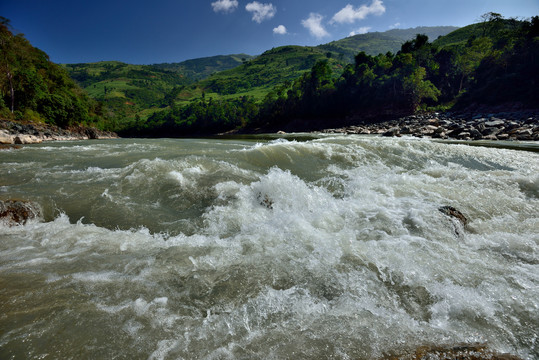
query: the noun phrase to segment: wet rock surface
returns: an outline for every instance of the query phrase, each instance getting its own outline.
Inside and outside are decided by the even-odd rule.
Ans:
[[[38,204],[26,201],[18,200],[0,200],[0,221],[7,223],[10,226],[20,225],[24,225],[29,220],[41,218],[41,210]]]
[[[466,113],[433,113],[408,116],[393,120],[381,122],[360,121],[356,125],[340,128],[323,130],[322,133],[363,134],[375,134],[392,137],[406,136],[427,137],[438,139],[473,140],[492,140],[539,141],[539,110],[513,112],[476,114]]]
[[[19,145],[40,143],[44,141],[57,141],[76,140],[117,138],[116,133],[101,131],[94,128],[80,127],[73,127],[68,129],[64,129],[54,126],[40,123],[22,122],[17,122],[6,120],[0,120],[0,144],[15,144]]]
[[[451,347],[431,346],[424,346],[410,352],[396,355],[389,355],[382,358],[384,360],[484,360],[488,359],[493,360],[520,360],[520,358],[513,355],[496,353],[488,349],[485,345],[478,344],[476,345],[459,345]]]
[[[438,209],[438,210],[447,216],[455,219],[459,221],[462,225],[466,225],[468,224],[468,220],[464,214],[455,208],[451,206],[443,206]]]

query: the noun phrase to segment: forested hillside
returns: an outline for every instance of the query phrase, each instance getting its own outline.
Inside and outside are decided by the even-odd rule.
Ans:
[[[144,121],[148,116],[173,104],[180,93],[185,93],[184,88],[188,85],[205,78],[215,73],[237,67],[253,57],[243,54],[238,55],[216,56],[189,60],[178,63],[166,63],[150,65],[136,65],[113,61],[106,61],[95,63],[64,64],[71,77],[78,82],[91,97],[105,104],[107,108],[107,114],[114,125],[114,130],[119,130],[131,127],[137,122]],[[200,91],[188,92],[189,98],[200,95]]]
[[[112,121],[115,130],[141,127],[152,114],[177,105],[185,105],[203,98],[217,100],[232,100],[247,96],[261,102],[276,85],[295,80],[310,70],[317,61],[327,59],[336,78],[347,64],[354,61],[354,57],[360,50],[365,49],[371,54],[385,53],[389,51],[397,51],[403,42],[414,37],[417,31],[421,31],[437,37],[450,31],[455,27],[422,27],[414,29],[400,30],[354,36],[326,45],[316,47],[294,46],[285,46],[269,50],[256,57],[244,54],[217,56],[189,60],[178,63],[168,63],[149,65],[134,65],[117,62],[104,62],[85,64],[70,64],[64,65],[71,75],[93,98],[103,102],[107,108],[107,114]]]
[[[179,136],[196,133],[214,133],[236,129],[258,129],[270,131],[294,124],[296,130],[312,130],[317,128],[332,127],[339,123],[367,118],[380,119],[384,117],[411,114],[421,109],[442,110],[472,106],[479,104],[491,105],[515,102],[537,108],[539,96],[537,88],[538,70],[536,63],[539,56],[539,16],[527,21],[504,20],[499,14],[490,13],[485,23],[474,26],[466,42],[450,40],[447,46],[439,46],[430,42],[427,36],[419,34],[413,40],[405,42],[396,54],[389,53],[372,56],[362,52],[356,55],[354,63],[338,71],[328,58],[317,61],[311,69],[293,81],[286,82],[274,87],[260,103],[255,98],[246,96],[234,99],[208,99],[203,97],[186,105],[174,105],[171,110],[155,114],[136,130],[144,134],[175,134]]]
[[[515,102],[537,108],[539,25],[538,16],[526,21],[508,20],[495,13],[484,14],[484,22],[467,26],[435,39],[419,34],[400,45],[397,51],[383,51],[376,55],[355,51],[352,63],[346,60],[355,48],[369,39],[387,46],[398,38],[409,36],[411,30],[394,30],[380,34],[369,34],[349,38],[318,47],[287,46],[271,49],[256,57],[241,54],[190,60],[182,63],[149,65],[133,65],[117,62],[59,65],[53,64],[45,53],[31,46],[24,36],[11,33],[8,19],[1,18],[0,99],[0,116],[9,119],[22,119],[48,123],[66,127],[79,124],[95,126],[102,129],[120,131],[125,135],[148,136],[183,136],[195,134],[211,134],[235,130],[254,131],[275,130],[282,126],[300,129],[315,129],[369,117],[379,118],[413,113],[419,110],[440,110]],[[435,34],[451,29],[444,28],[418,28]]]
[[[81,124],[105,129],[108,125],[103,115],[104,110],[101,103],[88,96],[70,77],[66,70],[50,61],[48,55],[31,45],[22,34],[15,35],[11,32],[10,21],[0,16],[0,117],[6,119],[30,120],[65,127]]]

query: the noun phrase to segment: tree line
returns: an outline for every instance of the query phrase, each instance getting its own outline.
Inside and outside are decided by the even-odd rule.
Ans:
[[[423,110],[443,110],[470,107],[476,104],[492,105],[516,102],[536,108],[538,98],[539,20],[537,16],[525,21],[505,20],[497,13],[488,13],[464,42],[445,43],[439,39],[433,43],[424,35],[419,34],[412,40],[405,42],[397,53],[389,53],[370,56],[363,52],[356,54],[353,63],[341,68],[332,65],[331,55],[315,62],[310,69],[298,78],[277,84],[260,102],[249,96],[216,99],[205,95],[186,104],[179,104],[175,101],[182,90],[180,86],[175,87],[157,104],[162,108],[145,120],[137,116],[120,127],[114,124],[107,105],[90,98],[69,76],[65,69],[51,62],[44,52],[31,46],[22,34],[13,35],[8,19],[0,18],[0,118],[40,121],[64,127],[81,124],[112,130],[121,129],[123,136],[181,136],[222,133],[232,130],[257,131],[275,131],[284,126],[294,130],[311,130],[330,127],[361,118],[380,119],[409,114]],[[152,100],[151,94],[135,93],[130,95],[144,103]],[[207,82],[208,90],[224,85],[217,82]],[[235,89],[222,88],[220,92],[228,93]]]
[[[339,76],[334,76],[333,71],[327,60],[319,61],[307,73],[293,81],[287,81],[277,86],[259,103],[248,97],[229,100],[211,100],[201,99],[183,106],[173,105],[170,110],[157,113],[135,129],[131,129],[132,133],[174,136],[197,134],[213,134],[235,129],[250,131],[257,129],[273,131],[292,123],[298,126],[297,130],[331,127],[352,118],[366,118],[381,119],[385,116],[400,116],[423,110],[443,110],[468,107],[477,104],[493,105],[516,102],[536,108],[538,99],[539,17],[534,17],[527,21],[511,21],[515,26],[505,26],[507,21],[498,14],[489,12],[481,26],[480,36],[473,35],[463,44],[439,47],[429,41],[427,36],[419,34],[412,40],[405,42],[396,54],[388,53],[371,56],[361,52],[355,56],[355,62],[345,67]]]

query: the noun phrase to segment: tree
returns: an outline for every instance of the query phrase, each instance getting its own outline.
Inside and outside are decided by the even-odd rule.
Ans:
[[[403,86],[405,93],[409,96],[413,111],[417,110],[420,104],[422,99],[428,98],[437,101],[437,97],[440,95],[440,91],[428,80],[424,80],[426,75],[426,71],[424,67],[419,67],[414,70],[412,74],[404,78],[403,82]]]
[[[15,93],[14,89],[12,67],[16,60],[15,47],[15,43],[14,38],[10,30],[10,21],[4,17],[0,17],[0,51],[1,53],[0,66],[2,74],[5,74],[5,79],[7,80],[7,84],[3,83],[3,87],[8,87],[10,95],[10,107],[11,113],[14,113],[15,103]]]
[[[467,47],[460,49],[455,59],[456,66],[461,75],[461,78],[458,92],[460,93],[463,90],[465,82],[470,80],[474,72],[482,61],[488,54],[492,46],[492,41],[486,37],[482,37],[472,41]]]
[[[481,25],[482,31],[482,35],[483,37],[487,36],[491,36],[495,31],[499,30],[502,25],[503,27],[503,18],[501,14],[493,12],[489,12],[480,16]]]

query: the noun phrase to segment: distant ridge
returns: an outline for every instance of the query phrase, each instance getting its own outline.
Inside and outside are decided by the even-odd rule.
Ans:
[[[389,51],[395,53],[400,50],[401,45],[406,41],[413,39],[418,34],[423,34],[428,36],[431,42],[442,36],[444,36],[460,28],[451,26],[446,26],[426,27],[422,26],[408,29],[394,29],[383,32],[372,32],[352,36],[325,44],[317,46],[321,49],[341,54],[348,62],[353,62],[354,56],[363,51],[369,55],[375,56],[381,53],[384,54]]]
[[[191,59],[176,63],[161,63],[153,65],[155,68],[182,73],[186,77],[192,80],[201,80],[217,72],[232,69],[254,58],[253,56],[245,54],[233,54],[229,55],[220,55]]]

